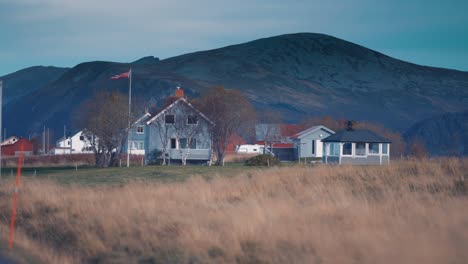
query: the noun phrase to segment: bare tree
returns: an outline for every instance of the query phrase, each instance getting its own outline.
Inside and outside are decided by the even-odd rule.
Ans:
[[[127,138],[128,114],[128,97],[120,93],[114,92],[98,92],[93,98],[83,103],[76,117],[77,125],[83,129],[85,139],[90,145],[96,157],[96,166],[101,167],[106,167],[117,164],[117,156]]]
[[[240,134],[249,127],[253,125],[255,118],[255,112],[253,107],[244,95],[240,91],[236,90],[225,89],[224,87],[213,87],[215,88],[208,89],[203,97],[198,101],[199,107],[215,124],[211,133],[212,141],[212,145],[217,155],[216,165],[223,165],[227,144],[228,146],[230,136],[234,134]]]
[[[309,118],[303,121],[302,123],[305,127],[309,127],[318,125],[322,125],[332,130],[337,131],[341,130],[346,129],[346,122],[345,118],[335,119],[330,116],[325,116],[323,117],[315,117]]]
[[[264,145],[263,154],[272,154],[272,142],[281,142],[285,139],[282,138],[281,127],[282,119],[280,114],[276,112],[270,111],[263,111],[258,114],[256,129],[256,133],[258,133],[260,137],[264,141]]]
[[[167,147],[169,143],[169,136],[168,138],[170,127],[166,125],[163,119],[160,118],[156,120],[152,123],[157,127],[158,135],[159,135],[162,146],[161,157],[162,161],[162,165],[166,165],[167,149]]]
[[[414,158],[419,159],[423,159],[427,157],[427,151],[424,144],[422,140],[418,138],[417,138],[413,140],[409,148],[409,154]]]

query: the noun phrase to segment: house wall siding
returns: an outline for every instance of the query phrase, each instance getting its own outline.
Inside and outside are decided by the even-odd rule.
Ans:
[[[349,157],[343,156],[341,160],[341,163],[347,165],[345,164],[360,165],[380,165],[380,156],[376,156],[358,157]]]
[[[331,135],[330,133],[321,128],[322,129],[320,129],[309,134],[301,138],[298,145],[299,151],[298,150],[299,158],[319,157],[323,157],[323,144],[321,140]],[[315,154],[312,154],[312,140],[315,140]],[[322,135],[322,137],[319,136]]]
[[[130,151],[131,154],[138,155],[145,155],[146,143],[147,143],[146,139],[146,135],[148,128],[144,122],[140,122],[142,123],[135,124],[130,130],[129,141],[132,142],[143,142],[144,146],[144,149],[138,149],[132,148]],[[142,134],[137,133],[137,127],[139,126],[144,126],[144,130]],[[127,147],[127,143],[126,141],[123,145],[123,152],[126,153],[128,148]]]

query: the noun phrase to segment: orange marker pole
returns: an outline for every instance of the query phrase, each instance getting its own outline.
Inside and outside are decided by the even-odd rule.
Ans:
[[[17,204],[18,194],[20,183],[20,179],[23,161],[24,144],[21,144],[20,149],[20,153],[18,163],[17,171],[13,201],[13,205],[11,215],[10,229],[9,242],[9,251],[12,251],[13,241],[14,227],[16,215]]]

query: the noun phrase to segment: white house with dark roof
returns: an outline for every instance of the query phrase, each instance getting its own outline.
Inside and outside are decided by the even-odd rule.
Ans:
[[[354,130],[351,125],[347,130],[340,131],[322,140],[324,142],[325,154],[323,157],[323,162],[327,164],[344,164],[367,165],[381,165],[390,163],[390,147],[391,141],[378,135],[371,131],[367,130]]]
[[[86,137],[82,130],[75,134],[67,137],[63,137],[56,141],[56,145],[54,149],[52,149],[52,154],[59,155],[68,154],[72,154],[93,153],[93,151],[90,142]]]

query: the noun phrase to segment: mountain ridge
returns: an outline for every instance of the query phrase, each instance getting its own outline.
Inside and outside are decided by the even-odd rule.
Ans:
[[[7,113],[19,113],[20,117],[34,117],[34,124],[16,122],[16,131],[23,134],[34,133],[46,124],[57,129],[65,124],[71,126],[70,117],[75,109],[95,92],[104,89],[127,92],[128,83],[122,80],[110,81],[109,77],[127,70],[132,66],[134,95],[142,97],[153,102],[160,102],[166,97],[172,94],[175,87],[181,85],[190,97],[197,97],[206,89],[212,86],[222,85],[231,89],[239,89],[253,102],[257,109],[268,109],[282,113],[286,122],[297,122],[306,117],[326,115],[381,123],[395,130],[403,132],[417,122],[438,114],[463,111],[468,103],[468,72],[419,65],[399,60],[365,47],[324,34],[308,33],[295,33],[266,38],[205,51],[194,52],[160,60],[149,55],[131,63],[122,63],[99,61],[81,63],[68,70],[55,80],[23,97],[22,101],[6,108]],[[7,116],[7,124],[12,124],[13,120]]]

